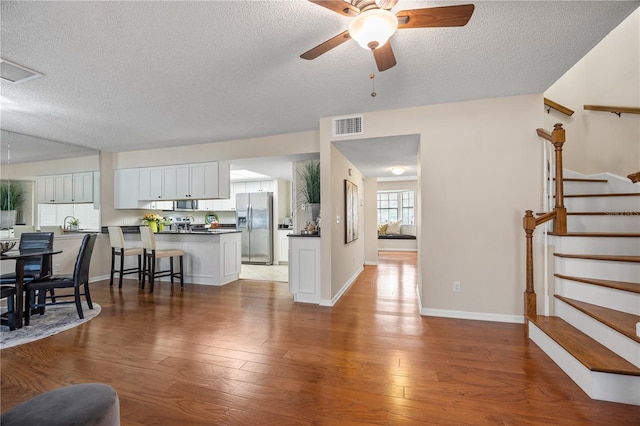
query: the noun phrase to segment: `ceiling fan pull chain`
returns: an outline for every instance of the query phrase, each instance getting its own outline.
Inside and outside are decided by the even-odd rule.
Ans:
[[[377,95],[377,93],[375,91],[375,73],[373,72],[372,71],[369,75],[372,85],[372,88],[371,97],[376,97]],[[375,68],[375,61],[374,59],[373,65]],[[375,69],[374,67],[373,69]]]

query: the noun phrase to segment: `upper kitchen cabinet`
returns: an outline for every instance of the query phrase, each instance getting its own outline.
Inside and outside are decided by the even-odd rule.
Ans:
[[[205,163],[191,164],[189,169],[191,186],[190,191],[190,198],[201,199],[230,199],[230,187],[229,174],[230,170],[229,163],[223,162],[211,162]]]
[[[186,165],[167,166],[163,167],[163,198],[172,200],[185,199],[229,199],[229,164],[224,162],[210,162],[208,163],[198,163]]]
[[[154,200],[163,199],[163,181],[164,179],[162,167],[149,167],[151,168],[129,169],[130,170],[135,170],[137,174],[135,180],[131,183],[137,182],[139,190],[136,196],[139,197],[135,200]]]
[[[40,176],[36,178],[36,186],[37,184],[36,195],[37,203],[41,204],[64,203],[90,203],[94,201],[93,186],[93,172],[82,172],[84,173],[62,174],[58,175]]]
[[[87,172],[85,173],[74,173],[72,177],[73,183],[73,190],[72,203],[92,203],[94,200],[94,187],[93,183],[94,177],[94,172]]]

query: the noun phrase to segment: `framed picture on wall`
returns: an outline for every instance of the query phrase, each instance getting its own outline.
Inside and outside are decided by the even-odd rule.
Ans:
[[[358,186],[348,180],[345,180],[345,216],[344,214],[345,222],[345,243],[350,243],[358,238]]]

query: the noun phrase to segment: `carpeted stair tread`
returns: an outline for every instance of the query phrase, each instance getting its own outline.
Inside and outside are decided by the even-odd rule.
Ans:
[[[554,253],[554,256],[563,258],[580,259],[596,260],[607,261],[628,262],[633,263],[640,263],[640,256],[618,255],[605,255],[583,254],[570,254]]]
[[[556,273],[554,276],[563,279],[595,285],[629,292],[634,293],[640,294],[640,283],[627,282],[599,279],[579,277],[572,276],[568,276]]]
[[[600,183],[606,183],[609,181],[606,179],[600,179],[580,178],[563,178],[564,183],[565,182],[579,182]],[[553,180],[556,181],[555,177]]]
[[[640,197],[640,192],[636,193],[607,193],[585,194],[565,194],[563,198],[578,198],[585,197],[583,198],[606,197]]]
[[[640,343],[640,337],[635,334],[636,323],[640,322],[640,316],[584,302],[564,297],[556,294],[555,297],[560,300],[598,321],[604,324],[636,342]]]
[[[593,216],[610,216],[617,217],[636,216],[640,216],[640,211],[618,211],[614,212],[608,211],[591,211],[589,212],[568,212],[567,215],[572,215],[576,216],[580,215]]]
[[[569,232],[565,234],[559,234],[551,232],[548,235],[563,237],[601,237],[606,238],[610,237],[623,238],[640,238],[640,233],[618,232]]]
[[[592,371],[636,376],[640,376],[640,369],[604,346],[558,317],[550,316],[540,316],[534,315],[527,318],[535,324],[535,325],[580,362],[588,369]]]

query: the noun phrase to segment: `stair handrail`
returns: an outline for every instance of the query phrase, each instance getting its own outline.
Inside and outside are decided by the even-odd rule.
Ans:
[[[640,182],[640,171],[634,173],[632,173],[627,176],[630,180],[632,183],[636,183]]]
[[[556,123],[552,132],[542,129],[537,129],[538,136],[552,143],[555,150],[555,200],[554,209],[539,216],[535,217],[532,210],[526,210],[523,220],[523,228],[525,232],[526,242],[526,286],[524,296],[524,300],[525,322],[527,317],[536,315],[537,309],[536,293],[534,287],[533,235],[536,227],[553,219],[553,233],[559,235],[563,235],[567,233],[567,213],[564,204],[563,171],[562,151],[566,138],[566,133],[561,123]],[[527,332],[527,326],[524,331]]]

